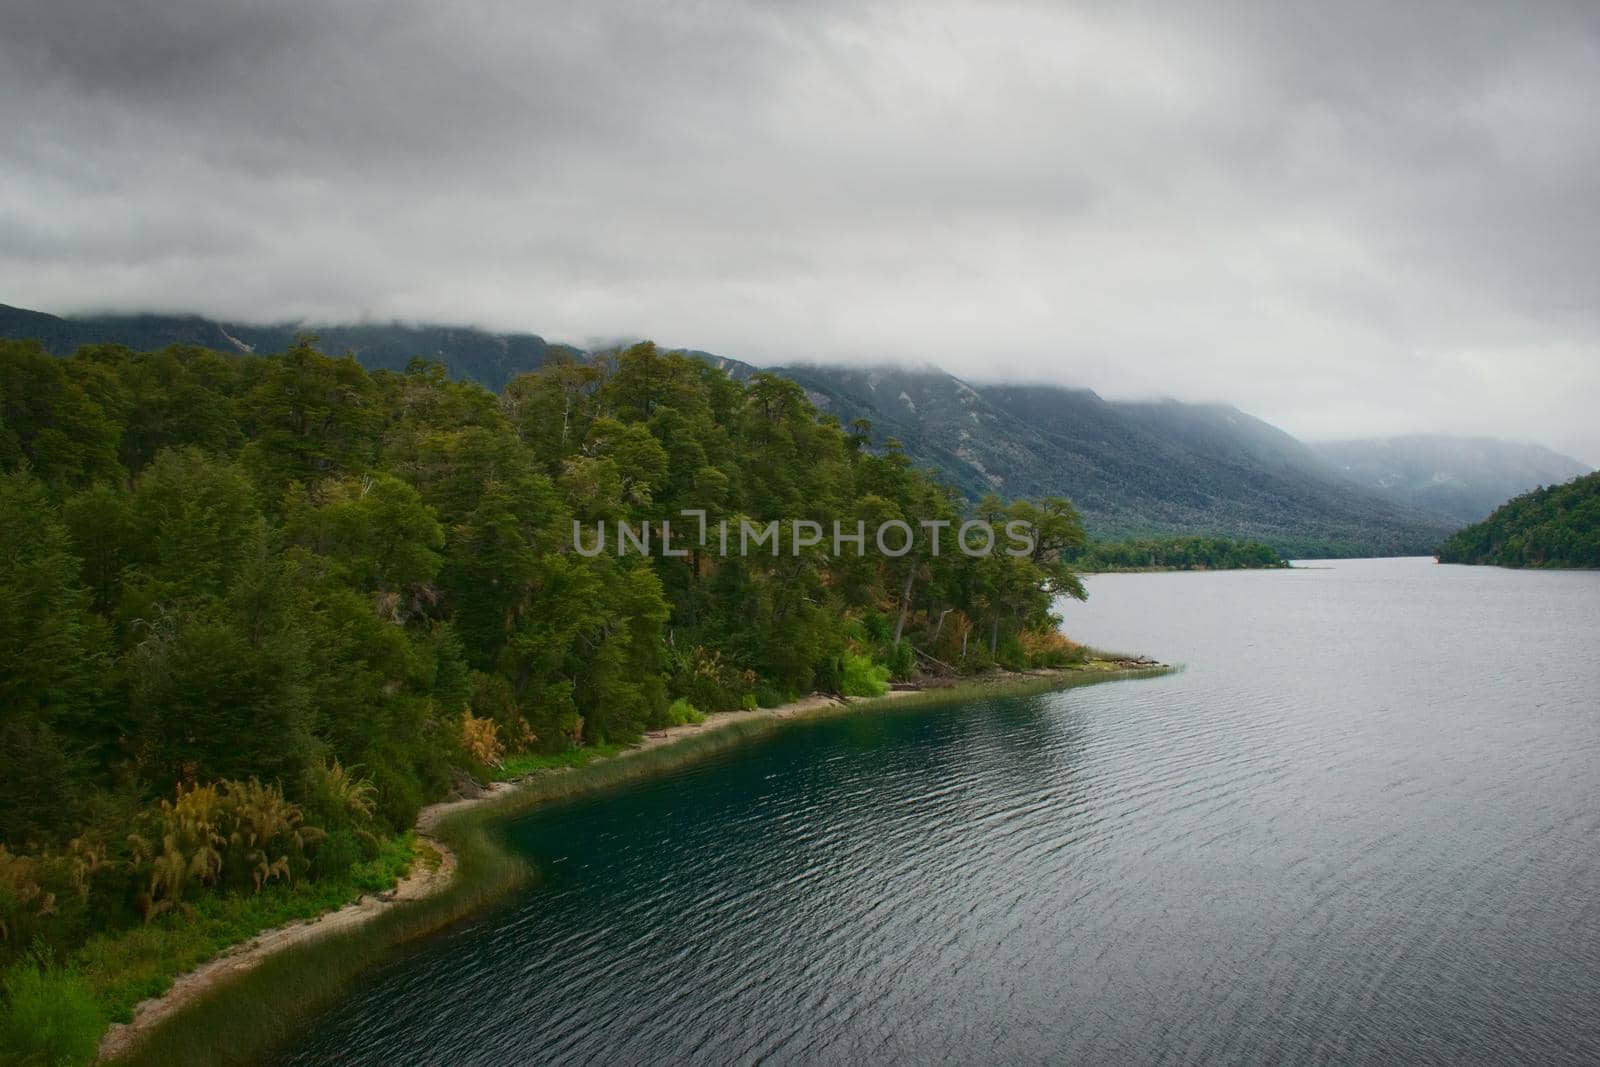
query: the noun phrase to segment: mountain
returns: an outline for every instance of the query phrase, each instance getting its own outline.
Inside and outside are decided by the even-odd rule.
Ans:
[[[1600,568],[1600,473],[1591,473],[1560,485],[1540,488],[1510,500],[1492,512],[1487,519],[1459,531],[1444,542],[1437,553],[1441,563],[1489,564],[1514,567],[1567,567]]]
[[[1077,503],[1094,538],[1122,538],[1166,534],[1207,533],[1263,541],[1291,556],[1426,553],[1456,524],[1354,485],[1296,438],[1232,407],[1163,401],[1152,403],[1110,402],[1088,389],[1055,387],[970,384],[937,369],[849,368],[800,365],[775,368],[804,386],[816,404],[847,424],[862,417],[872,422],[876,441],[895,437],[912,457],[929,466],[971,499],[988,492],[1009,496],[1063,495]]]
[[[193,315],[108,315],[65,318],[0,304],[0,337],[36,339],[55,355],[67,355],[88,344],[120,344],[136,350],[157,350],[175,344],[195,345],[222,351],[266,353],[285,351],[301,333],[315,333],[321,350],[338,356],[350,351],[368,369],[404,370],[413,357],[443,361],[454,375],[499,391],[512,376],[540,367],[551,352],[582,354],[578,348],[550,343],[534,334],[498,334],[473,328],[426,325],[389,324],[312,326],[295,323],[256,325],[218,322]]]
[[[975,385],[935,368],[855,368],[796,365],[773,369],[802,384],[818,407],[846,424],[867,418],[877,444],[894,437],[916,462],[935,471],[971,501],[991,491],[1004,498],[1050,495],[1068,496],[1079,506],[1090,534],[1101,539],[1194,534],[1220,535],[1261,541],[1290,556],[1426,553],[1460,523],[1349,480],[1296,438],[1230,406],[1110,402],[1090,390],[1055,386]],[[314,327],[328,353],[352,352],[368,368],[400,370],[416,355],[441,361],[456,375],[498,390],[513,375],[540,367],[552,353],[582,354],[531,334],[496,334],[468,328],[391,324]],[[304,327],[298,324],[252,325],[176,315],[130,315],[63,318],[0,305],[0,337],[37,338],[52,352],[65,356],[83,344],[114,343],[149,350],[180,342],[235,352],[282,351]],[[752,365],[710,353],[688,352],[742,379],[757,372]]]
[[[1558,484],[1590,472],[1590,467],[1573,458],[1536,445],[1514,443],[1487,438],[1417,435],[1357,440],[1319,442],[1312,445],[1317,454],[1356,482],[1407,504],[1469,523],[1479,521],[1503,501],[1539,486]]]

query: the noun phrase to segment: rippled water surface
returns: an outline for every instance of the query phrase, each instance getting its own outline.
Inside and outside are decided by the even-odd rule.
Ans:
[[[1344,562],[1291,572],[1103,576],[1090,580],[1091,603],[1066,608],[1068,632],[1093,643],[1188,663],[1180,675],[914,712],[894,711],[810,724],[633,789],[534,813],[509,827],[511,839],[548,873],[544,885],[371,975],[306,1038],[295,1061],[368,1063],[967,1062],[1600,1062],[1600,573],[1525,573],[1389,560]]]

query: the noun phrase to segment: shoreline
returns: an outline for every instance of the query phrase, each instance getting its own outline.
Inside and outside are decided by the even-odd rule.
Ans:
[[[1229,573],[1247,571],[1276,571],[1292,569],[1298,569],[1292,562],[1286,561],[1280,564],[1272,565],[1229,567],[1214,567],[1201,565],[1168,567],[1164,566],[1118,567],[1095,569],[1084,569],[1076,571],[1081,578],[1109,574],[1188,573]]]
[[[264,930],[175,978],[164,993],[136,1004],[132,1022],[113,1024],[102,1037],[95,1063],[251,1062],[288,1034],[283,1021],[297,1019],[334,997],[347,979],[406,944],[466,917],[538,875],[490,839],[489,826],[548,801],[607,788],[660,772],[767,733],[785,723],[898,705],[902,708],[998,696],[1019,696],[1093,683],[1164,675],[1180,668],[1153,661],[1127,658],[1096,660],[1082,667],[990,674],[922,688],[892,690],[878,697],[851,698],[814,694],[775,707],[712,713],[705,721],[649,732],[628,749],[575,768],[546,769],[489,784],[473,795],[443,800],[422,808],[415,823],[419,856],[392,890],[363,897],[315,917]],[[223,1001],[232,992],[247,996],[252,977],[273,990],[254,997],[253,1010],[275,1018],[256,1020],[256,1040],[230,1041],[226,1053],[187,1041],[173,1029],[191,1014],[207,1013],[227,1031]],[[323,973],[321,987],[275,1007],[270,1000],[297,991],[274,980],[298,954],[342,961]]]

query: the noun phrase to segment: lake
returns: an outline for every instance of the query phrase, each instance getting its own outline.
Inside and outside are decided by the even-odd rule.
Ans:
[[[1516,572],[1406,560],[1334,561],[1291,571],[1113,575],[1091,578],[1089,603],[1064,606],[1067,632],[1094,645],[1186,663],[1178,675],[940,708],[876,712],[803,724],[650,783],[529,813],[506,831],[546,874],[543,884],[366,976],[288,1058],[295,1063],[905,1063],[1600,1062],[1600,572]]]

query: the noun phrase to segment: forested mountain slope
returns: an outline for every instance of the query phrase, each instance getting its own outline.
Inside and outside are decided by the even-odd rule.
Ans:
[[[1087,389],[972,384],[939,370],[792,365],[775,370],[805,386],[811,401],[847,426],[859,418],[872,422],[874,448],[894,437],[917,464],[934,471],[972,503],[991,491],[1006,499],[1044,494],[1068,496],[1078,505],[1090,534],[1098,538],[1201,534],[1260,540],[1292,556],[1427,553],[1457,522],[1349,480],[1292,437],[1231,407],[1164,402],[1149,404],[1109,402]],[[472,329],[391,324],[316,327],[322,350],[352,353],[368,369],[403,370],[415,356],[440,361],[454,375],[497,389],[517,373],[539,369],[551,355],[572,355],[577,351],[530,334],[502,335]],[[67,356],[81,344],[111,342],[141,349],[186,342],[225,351],[276,352],[292,346],[299,327],[223,324],[193,316],[103,316],[66,319],[0,306],[0,336],[37,338],[55,355]],[[741,381],[757,371],[734,358],[691,352]]]
[[[916,370],[789,366],[778,370],[804,385],[815,402],[847,423],[859,418],[871,420],[875,435],[899,438],[910,454],[968,493],[1061,494],[1076,501],[1091,536],[1108,539],[1199,532],[1263,541],[1293,556],[1426,553],[1452,527],[1449,520],[1385,499],[1344,479],[1295,438],[1233,408],[1213,405],[1108,402],[1090,390],[1047,386],[979,385],[967,383],[935,369]]]
[[[1442,544],[1437,555],[1443,563],[1489,564],[1514,567],[1600,567],[1600,473],[1592,473],[1560,485],[1537,489],[1508,501],[1483,520],[1456,533]]]

